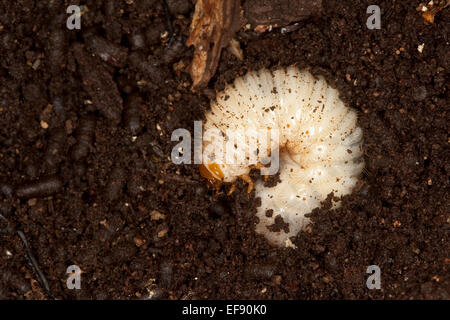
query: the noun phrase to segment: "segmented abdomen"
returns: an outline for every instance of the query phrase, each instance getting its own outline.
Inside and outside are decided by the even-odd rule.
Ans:
[[[279,129],[279,138],[278,147],[280,151],[280,182],[274,188],[266,188],[261,180],[256,183],[256,196],[261,198],[262,203],[257,212],[260,221],[256,228],[257,232],[264,234],[272,243],[283,246],[288,238],[295,235],[308,221],[305,215],[313,210],[332,192],[337,196],[350,194],[364,166],[362,158],[362,131],[357,125],[357,116],[355,111],[348,107],[341,101],[337,90],[329,86],[323,78],[315,78],[307,71],[300,71],[295,66],[272,72],[264,69],[256,72],[250,72],[225,88],[211,104],[211,109],[206,115],[205,129],[216,128],[225,134],[227,130],[236,131],[244,129]],[[223,164],[221,168],[224,176],[223,181],[232,182],[240,175],[250,172],[249,165]],[[281,229],[273,224],[281,218],[290,226],[283,225]],[[211,142],[205,142],[204,147],[208,146]],[[211,161],[204,155],[204,161]]]

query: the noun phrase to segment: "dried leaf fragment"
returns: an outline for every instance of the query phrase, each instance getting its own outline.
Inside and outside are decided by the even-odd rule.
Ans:
[[[193,90],[206,85],[214,74],[218,65],[222,48],[227,46],[237,30],[241,27],[242,19],[240,9],[240,0],[197,0],[194,14],[190,28],[190,35],[187,41],[187,46],[194,46],[195,50],[193,60],[190,66],[190,72],[193,83],[192,88]]]

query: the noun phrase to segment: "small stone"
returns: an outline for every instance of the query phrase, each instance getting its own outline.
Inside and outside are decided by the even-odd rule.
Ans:
[[[49,126],[48,123],[43,120],[41,120],[40,124],[43,129],[48,129]]]
[[[134,242],[137,247],[141,247],[144,243],[144,240],[138,237],[134,237],[133,240]]]
[[[422,44],[418,45],[417,49],[421,54],[423,50],[425,44],[423,42]]]
[[[161,33],[160,38],[163,40],[167,39],[167,38],[169,34],[169,32],[167,31],[165,31]]]
[[[165,215],[156,210],[152,210],[154,211],[151,211],[150,216],[151,216],[151,220],[160,220],[165,219]]]
[[[168,229],[166,228],[165,228],[161,230],[157,233],[158,238],[162,238],[163,237],[168,233]]]

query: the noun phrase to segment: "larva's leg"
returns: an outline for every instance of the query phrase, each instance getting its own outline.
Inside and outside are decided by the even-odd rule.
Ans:
[[[258,162],[258,163],[252,166],[252,168],[261,169],[266,167],[261,163]]]
[[[252,167],[260,170],[266,167],[263,164],[259,163],[258,163]],[[268,175],[264,175],[264,181],[267,182],[269,177]]]
[[[248,183],[248,188],[247,193],[250,194],[253,189],[253,182],[251,178],[248,174],[244,174],[244,175],[239,176],[244,182]]]
[[[229,196],[234,193],[234,192],[236,189],[236,188],[235,184],[232,184],[227,194]]]
[[[207,179],[207,183],[210,188],[214,188],[215,192],[215,196],[218,196],[219,193],[222,185],[222,182],[218,180]]]
[[[222,182],[217,180],[218,181],[214,181],[215,195],[217,196],[219,195],[222,184]]]

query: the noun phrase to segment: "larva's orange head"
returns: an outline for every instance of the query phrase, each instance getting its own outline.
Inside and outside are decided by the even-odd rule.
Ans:
[[[200,167],[200,174],[205,178],[211,181],[221,181],[224,177],[224,175],[219,165],[215,163],[211,163],[209,164],[202,164]]]

